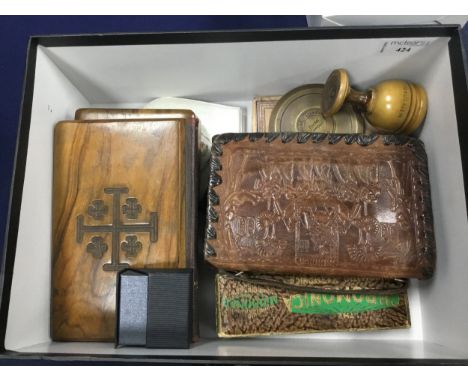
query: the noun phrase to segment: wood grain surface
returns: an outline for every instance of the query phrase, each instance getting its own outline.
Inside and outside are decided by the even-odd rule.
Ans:
[[[262,96],[258,97],[255,97],[252,102],[252,132],[268,132],[269,128],[269,123],[272,112],[278,101],[280,100],[281,96]]]
[[[117,236],[120,262],[138,268],[153,267],[158,268],[183,268],[193,261],[186,256],[186,208],[186,136],[185,119],[156,121],[147,120],[87,121],[64,121],[55,126],[54,148],[53,221],[52,310],[51,334],[55,341],[110,341],[114,338],[115,322],[115,290],[116,272],[102,269],[104,265],[111,262],[113,235]],[[144,225],[150,221],[152,212],[157,214],[157,240],[151,243],[149,232],[92,232],[93,226],[100,225],[108,226],[117,224],[126,225]],[[94,237],[100,237],[107,248],[100,258],[88,250]],[[129,236],[136,236],[136,240],[141,243],[139,251],[131,256],[123,249]],[[109,187],[128,188],[128,193],[122,192],[117,210],[113,206],[114,195],[104,192]],[[135,198],[140,206],[136,217],[124,213],[128,198]],[[102,200],[104,213],[96,218],[90,215],[93,207],[92,202]],[[77,220],[81,215],[83,224],[92,227],[82,233],[82,239],[79,243],[79,229]]]
[[[200,122],[198,118],[192,110],[184,109],[143,109],[109,108],[81,108],[76,110],[75,115],[75,120],[93,120],[116,119],[150,119],[154,120],[171,119],[175,119],[182,118],[186,120],[186,128],[193,129],[197,136],[198,154],[197,156],[199,169],[197,181],[199,186],[199,197],[204,199],[207,188],[209,173],[208,163],[210,158],[211,138],[207,131]]]
[[[168,119],[181,118],[186,119],[192,122],[193,125],[198,124],[197,118],[192,110],[180,109],[140,109],[106,108],[83,108],[75,110],[75,120],[93,120],[116,119]]]

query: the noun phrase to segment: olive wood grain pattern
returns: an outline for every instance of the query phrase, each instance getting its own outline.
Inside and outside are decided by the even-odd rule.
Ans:
[[[198,118],[192,110],[184,109],[138,109],[116,108],[81,108],[76,110],[75,115],[75,120],[102,120],[125,119],[150,119],[155,120],[174,119],[185,118],[187,128],[196,129],[197,133],[198,151],[198,178],[197,176],[198,187],[200,197],[204,197],[207,187],[209,174],[208,163],[210,155],[211,139],[207,131],[200,122]]]
[[[81,108],[76,110],[75,115],[75,120],[99,120],[122,119],[175,119],[173,118],[190,120],[193,125],[198,125],[198,121],[193,111],[186,109],[136,109],[114,108]]]
[[[53,224],[51,335],[55,341],[110,341],[114,339],[115,321],[115,294],[116,272],[124,267],[183,268],[194,266],[193,212],[195,207],[194,171],[196,136],[193,128],[187,128],[185,119],[162,120],[65,121],[56,124],[54,139]]]

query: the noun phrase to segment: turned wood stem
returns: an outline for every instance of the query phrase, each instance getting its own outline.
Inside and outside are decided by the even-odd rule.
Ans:
[[[371,97],[371,92],[369,91],[357,91],[353,89],[351,89],[347,97],[347,101],[353,103],[357,104],[363,107],[368,103]]]

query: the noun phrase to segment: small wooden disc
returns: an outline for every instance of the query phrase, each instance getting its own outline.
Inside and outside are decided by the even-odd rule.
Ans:
[[[329,76],[324,86],[323,95],[321,103],[321,109],[322,113],[325,117],[329,117],[334,114],[338,112],[342,107],[350,91],[350,87],[349,78],[347,71],[343,69],[335,69]]]

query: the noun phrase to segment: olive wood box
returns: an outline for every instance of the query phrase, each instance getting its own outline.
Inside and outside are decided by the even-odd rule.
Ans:
[[[464,51],[458,26],[422,26],[326,28],[290,30],[33,37],[30,42],[7,229],[0,278],[0,359],[22,362],[44,359],[55,362],[101,362],[273,364],[362,363],[422,364],[433,363],[468,363],[468,305],[466,301],[468,258],[468,229],[466,199],[468,176],[468,93]],[[202,212],[198,222],[200,340],[189,349],[114,348],[113,343],[52,343],[49,332],[50,320],[52,156],[53,128],[57,121],[74,118],[75,109],[89,107],[139,108],[159,96],[178,96],[244,107],[250,132],[252,99],[259,96],[283,94],[295,87],[309,83],[323,83],[332,69],[348,68],[354,87],[363,89],[384,79],[399,78],[421,83],[426,89],[429,99],[428,115],[420,135],[427,151],[437,257],[436,270],[432,279],[423,281],[411,280],[408,290],[412,328],[380,332],[346,333],[326,333],[279,337],[224,340],[217,338],[215,328],[214,269],[202,261],[202,246],[205,223]],[[398,50],[402,45],[412,48]]]

